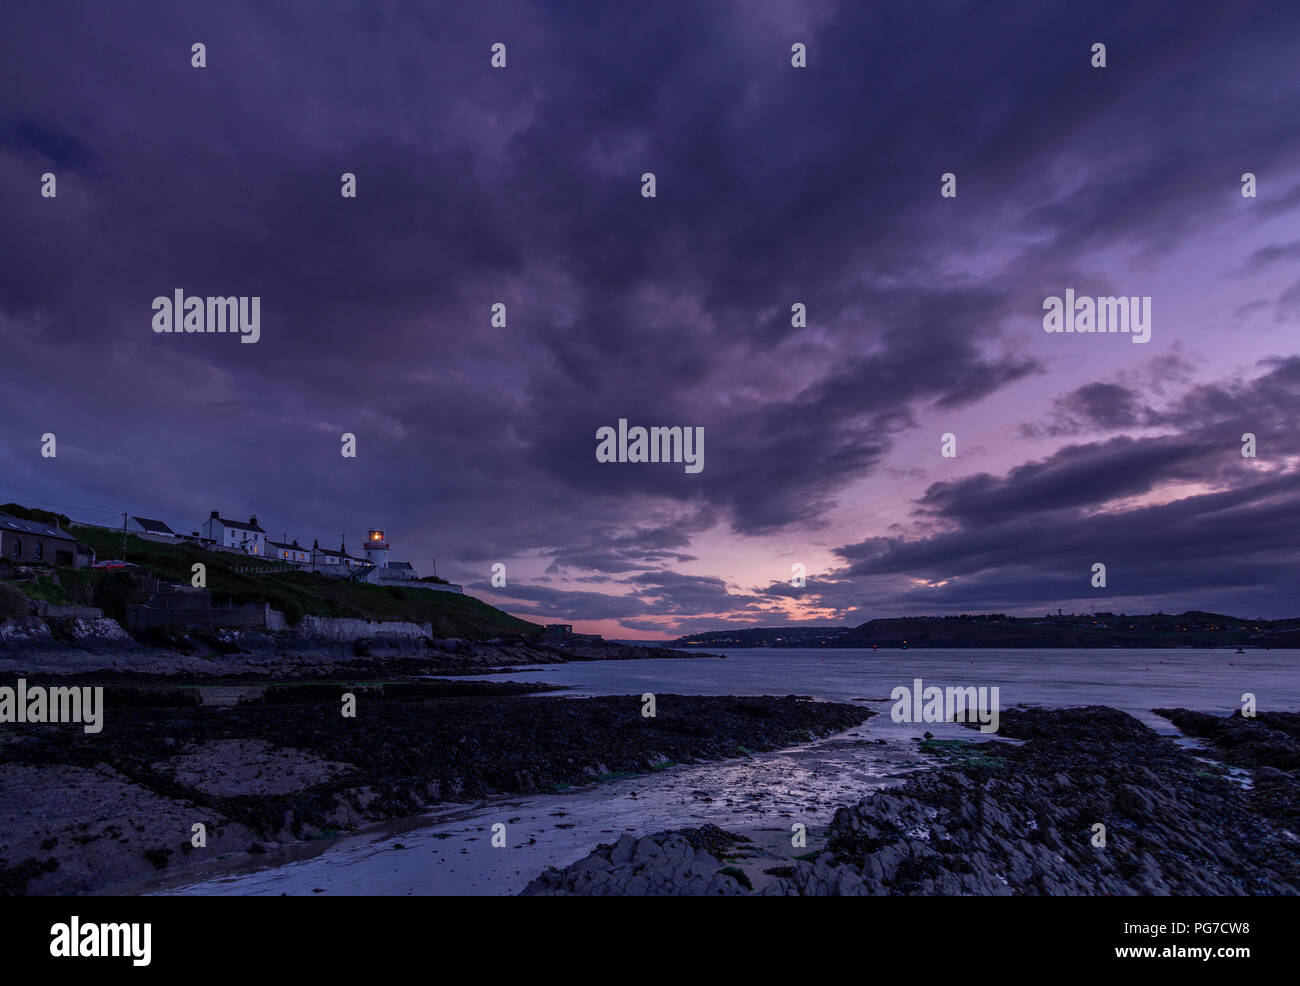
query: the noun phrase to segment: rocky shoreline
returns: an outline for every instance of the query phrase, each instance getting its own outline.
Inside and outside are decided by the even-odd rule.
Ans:
[[[862,723],[871,713],[859,707],[799,699],[657,695],[657,716],[642,717],[640,695],[593,698],[541,697],[554,686],[498,681],[430,680],[430,676],[486,675],[539,664],[640,658],[714,659],[719,656],[593,641],[363,639],[348,643],[263,631],[188,630],[137,641],[110,621],[8,621],[0,647],[0,684],[104,686],[106,729],[92,736],[75,727],[9,723],[0,733],[0,894],[99,892],[323,848],[342,836],[381,824],[414,823],[430,807],[508,795],[558,792],[627,775],[797,745]],[[1198,751],[1158,734],[1124,713],[1098,706],[1054,711],[1020,708],[1003,711],[999,740],[924,740],[936,768],[840,810],[797,849],[782,831],[727,832],[713,826],[622,837],[567,867],[547,870],[527,886],[528,895],[1297,894],[1300,878],[1300,714],[1219,717],[1180,709],[1153,710],[1206,747]],[[344,692],[357,698],[356,719],[339,712]],[[205,826],[206,846],[190,844],[194,824]],[[1094,845],[1097,824],[1105,827],[1106,845]]]
[[[824,848],[810,853],[783,843],[763,846],[749,833],[732,833],[710,826],[619,839],[565,868],[550,868],[523,890],[526,895],[1291,895],[1300,893],[1300,842],[1297,838],[1295,744],[1300,716],[1278,713],[1229,720],[1178,710],[1156,710],[1213,745],[1212,757],[1251,771],[1254,783],[1107,707],[1058,710],[1016,709],[1003,711],[1001,735],[1024,742],[953,742],[929,744],[944,765],[838,811],[825,834]]]
[[[463,803],[502,794],[553,792],[633,774],[795,745],[858,725],[872,713],[854,706],[798,698],[658,696],[655,717],[643,717],[641,695],[589,698],[540,697],[553,686],[505,682],[416,680],[361,683],[377,666],[364,662],[347,667],[366,674],[328,683],[271,681],[255,676],[197,679],[126,674],[116,687],[105,688],[104,732],[90,736],[74,725],[12,724],[0,732],[0,893],[51,894],[89,892],[224,858],[232,864],[264,853],[332,840],[378,822],[409,818],[441,803]],[[53,677],[35,675],[28,684],[104,682],[104,673]],[[356,697],[356,718],[341,715],[344,692]],[[207,846],[192,846],[193,825],[203,824]]]
[[[656,659],[718,659],[718,655],[583,639],[555,642],[516,638],[482,640],[428,638],[406,641],[372,637],[343,642],[291,632],[229,629],[154,629],[137,640],[112,619],[31,619],[0,621],[0,676],[28,673],[70,675],[112,672],[146,678],[156,676],[188,678],[239,677],[292,680],[342,674],[385,674],[393,676],[490,673],[494,669],[580,661]]]

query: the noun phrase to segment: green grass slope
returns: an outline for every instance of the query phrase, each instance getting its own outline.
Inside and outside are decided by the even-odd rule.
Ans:
[[[193,563],[205,564],[207,584],[215,602],[267,602],[295,624],[305,615],[430,623],[435,636],[474,639],[539,634],[541,627],[510,615],[471,596],[413,588],[372,586],[305,572],[276,570],[272,564],[237,554],[205,550],[189,542],[164,543],[127,535],[125,559],[166,581],[190,584]],[[70,531],[83,542],[93,547],[101,560],[122,556],[122,532],[75,525]],[[112,578],[112,574],[82,572],[74,574],[78,582],[88,579],[93,583]],[[238,573],[234,568],[263,565],[270,574]],[[66,579],[72,573],[68,570],[59,574]]]

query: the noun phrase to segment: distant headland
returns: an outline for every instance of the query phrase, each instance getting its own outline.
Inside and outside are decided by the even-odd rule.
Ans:
[[[1129,648],[1224,647],[1300,648],[1300,618],[1257,620],[1194,610],[1175,615],[1161,613],[1140,615],[1105,612],[1082,614],[1050,614],[1040,617],[1013,617],[999,613],[874,619],[857,626],[811,626],[757,627],[714,631],[683,636],[666,643],[670,647],[733,648],[1076,648],[1099,647]]]

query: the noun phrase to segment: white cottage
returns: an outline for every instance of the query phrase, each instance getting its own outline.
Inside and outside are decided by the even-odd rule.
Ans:
[[[213,510],[209,519],[203,524],[203,535],[220,547],[233,550],[241,550],[251,555],[266,556],[267,540],[265,531],[258,525],[256,515],[251,516],[247,523],[222,518],[217,510]]]

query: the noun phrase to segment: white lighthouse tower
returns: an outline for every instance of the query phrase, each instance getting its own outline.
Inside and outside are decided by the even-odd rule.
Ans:
[[[386,568],[388,564],[388,553],[390,546],[386,539],[383,531],[372,527],[367,534],[364,546],[366,560],[378,568]]]

